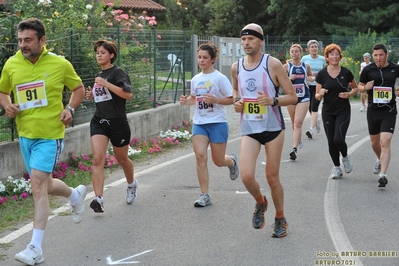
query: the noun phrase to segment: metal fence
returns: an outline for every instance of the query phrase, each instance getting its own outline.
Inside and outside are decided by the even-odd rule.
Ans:
[[[96,54],[93,47],[96,40],[101,39],[106,39],[116,42],[119,53],[115,64],[123,68],[128,74],[131,80],[133,92],[133,99],[127,102],[127,112],[129,113],[156,107],[162,105],[176,102],[178,91],[184,88],[186,76],[191,79],[191,73],[184,71],[191,62],[191,48],[190,33],[175,30],[162,31],[154,29],[150,30],[127,32],[120,28],[96,28],[89,32],[85,29],[61,32],[59,36],[48,36],[46,46],[50,51],[63,56],[71,62],[86,87],[93,86],[95,76],[100,70],[96,60]],[[14,120],[7,118],[2,111],[0,117],[0,141],[13,141],[17,136]],[[72,126],[90,121],[95,109],[94,102],[84,100],[76,112]],[[69,102],[70,90],[65,88],[63,95],[64,106]],[[17,51],[17,44],[6,44],[12,50]]]
[[[134,112],[176,102],[178,95],[186,92],[186,79],[189,79],[199,71],[196,60],[196,50],[199,44],[209,41],[213,41],[220,46],[221,54],[215,68],[229,76],[229,70],[232,61],[245,55],[240,48],[240,39],[211,36],[197,36],[185,31],[175,30],[162,30],[126,31],[121,28],[97,28],[90,31],[86,29],[60,31],[58,36],[48,36],[47,48],[57,54],[64,56],[71,62],[82,79],[85,86],[93,86],[94,78],[100,69],[96,62],[95,53],[92,46],[96,40],[105,38],[114,41],[117,45],[119,54],[116,63],[128,73],[132,82],[133,94],[133,99],[127,102],[127,112]],[[357,76],[363,53],[371,52],[372,44],[376,42],[384,42],[389,48],[391,62],[397,62],[399,58],[399,38],[385,38],[381,37],[361,39],[356,36],[270,36],[266,35],[264,50],[284,62],[289,56],[289,49],[292,44],[297,43],[301,45],[305,51],[308,40],[314,39],[318,40],[322,48],[331,43],[337,43],[344,51],[345,58],[342,63],[352,71]],[[0,112],[0,141],[13,141],[17,136],[14,119],[10,119],[4,116],[4,112]],[[95,109],[94,102],[84,101],[75,114],[73,126],[90,121]],[[16,44],[6,44],[8,50],[14,52],[18,49]],[[64,92],[64,105],[68,102],[70,93],[67,88]]]

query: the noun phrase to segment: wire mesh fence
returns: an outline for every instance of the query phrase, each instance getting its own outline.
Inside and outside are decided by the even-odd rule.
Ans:
[[[220,37],[200,36],[196,39],[198,43],[193,45],[191,32],[176,30],[159,30],[155,29],[130,31],[119,27],[108,27],[106,28],[94,28],[89,31],[85,29],[73,29],[58,30],[56,36],[47,36],[47,48],[51,51],[68,59],[72,64],[86,87],[94,85],[94,79],[100,68],[96,62],[96,57],[94,49],[94,42],[99,39],[107,39],[113,41],[117,44],[118,54],[115,64],[123,68],[129,75],[132,83],[133,93],[133,99],[127,102],[127,113],[153,108],[158,106],[176,102],[179,95],[190,89],[186,87],[186,79],[190,79],[198,71],[195,48],[200,44]],[[399,38],[389,38],[369,36],[362,38],[355,36],[271,36],[265,35],[265,51],[283,62],[289,58],[289,49],[292,44],[299,43],[305,52],[307,42],[312,39],[318,40],[321,46],[320,54],[325,46],[331,43],[339,44],[344,52],[344,58],[341,63],[352,71],[357,78],[363,53],[371,51],[373,43],[380,42],[387,44],[391,61],[397,62],[399,58]],[[10,119],[5,116],[4,112],[0,112],[0,141],[13,141],[17,136],[14,119]],[[84,100],[76,112],[72,126],[88,122],[94,113],[95,107],[93,102]],[[13,43],[2,44],[8,56],[12,56],[18,49],[17,44]],[[63,96],[64,105],[68,102],[70,95],[69,89],[65,89]],[[4,67],[0,64],[0,70]]]
[[[85,87],[89,86],[93,87],[94,79],[100,68],[96,61],[96,54],[94,50],[94,42],[99,39],[107,39],[115,42],[118,49],[117,60],[113,63],[124,69],[130,77],[133,93],[133,98],[127,102],[126,108],[128,113],[153,108],[166,104],[176,102],[178,91],[184,88],[186,77],[191,78],[191,74],[185,70],[187,64],[191,64],[190,59],[191,48],[190,35],[183,31],[157,31],[156,29],[127,32],[118,27],[113,28],[100,28],[92,29],[89,33],[87,29],[75,30],[66,30],[58,36],[48,36],[46,43],[47,49],[56,54],[63,56],[70,61],[81,78]],[[3,111],[0,115],[0,141],[13,141],[17,136],[14,120],[6,117]],[[77,109],[72,126],[90,121],[95,111],[95,104],[91,101],[83,100],[81,106]],[[65,87],[63,95],[64,106],[68,103],[71,91]],[[17,44],[7,44],[10,50],[18,51]]]

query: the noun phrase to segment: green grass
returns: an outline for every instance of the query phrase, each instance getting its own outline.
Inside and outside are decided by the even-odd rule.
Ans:
[[[173,76],[174,79],[177,79],[178,75],[180,80],[181,79],[183,78],[181,72],[179,77],[178,71],[172,74],[168,71],[157,71],[156,73],[157,77],[161,77],[166,78],[170,75],[170,79],[171,79],[173,74]],[[191,72],[186,71],[185,74],[185,79],[188,80],[192,78],[192,76]]]

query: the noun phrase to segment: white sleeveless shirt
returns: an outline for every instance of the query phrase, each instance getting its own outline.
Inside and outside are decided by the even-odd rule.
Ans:
[[[260,106],[257,102],[258,92],[262,92],[269,97],[278,97],[279,86],[278,88],[270,77],[267,63],[269,58],[269,54],[263,54],[259,64],[256,68],[249,70],[245,69],[244,64],[244,58],[238,59],[237,72],[238,90],[241,98],[244,102],[244,108],[241,114],[240,125],[241,123],[241,135],[247,135],[257,133],[261,133],[266,131],[270,132],[279,131],[286,128],[280,106],[271,107],[273,106]]]

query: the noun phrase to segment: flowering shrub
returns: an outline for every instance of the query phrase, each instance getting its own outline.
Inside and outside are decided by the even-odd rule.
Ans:
[[[28,197],[31,192],[31,188],[29,180],[26,180],[26,179],[22,177],[18,179],[14,179],[13,177],[9,176],[8,176],[4,182],[4,183],[0,181],[0,205],[1,205],[8,201],[9,199],[14,200],[23,199]]]
[[[137,138],[133,138],[130,144],[128,154],[129,158],[134,159],[134,158],[143,154],[151,154],[156,153],[162,151],[162,148],[166,148],[178,145],[182,141],[191,140],[191,122],[183,121],[181,126],[174,126],[170,129],[165,132],[161,131],[159,136],[148,141],[145,139],[141,140]],[[112,153],[112,149],[109,151]]]

